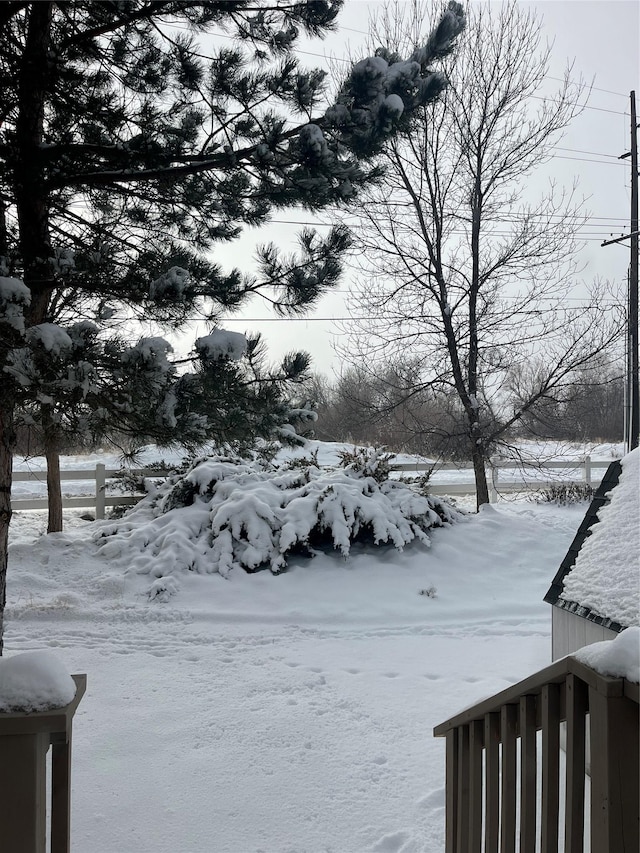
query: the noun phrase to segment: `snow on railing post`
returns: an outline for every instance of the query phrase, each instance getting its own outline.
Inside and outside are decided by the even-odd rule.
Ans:
[[[0,850],[11,853],[70,853],[71,742],[73,717],[86,688],[86,674],[70,676],[75,683],[75,696],[69,704],[49,710],[37,711],[1,711],[0,716],[0,824]],[[52,746],[49,822],[47,819],[47,752]],[[50,846],[46,842],[46,835],[50,834]]]
[[[584,459],[584,480],[587,485],[590,486],[592,485],[592,477],[591,458],[588,454]]]
[[[106,468],[104,464],[98,463],[96,466],[96,483],[95,487],[96,505],[96,519],[102,520],[105,518],[106,496]]]

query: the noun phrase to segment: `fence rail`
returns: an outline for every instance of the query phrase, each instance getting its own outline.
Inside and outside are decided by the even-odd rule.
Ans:
[[[611,462],[606,460],[594,460],[589,456],[576,459],[545,462],[539,465],[497,459],[493,459],[486,470],[489,485],[490,499],[494,503],[500,494],[505,494],[544,489],[563,483],[583,483],[592,487],[595,478],[599,483],[600,478],[597,472],[606,469]],[[438,495],[472,495],[476,492],[473,470],[454,463],[408,463],[391,463],[392,470],[400,472],[430,472],[432,476],[445,472],[462,472],[469,477],[463,481],[444,482],[431,479],[428,486],[432,493]],[[505,480],[504,475],[508,471],[519,472],[520,479]],[[543,479],[539,476],[543,471],[547,476]]]
[[[490,488],[490,497],[493,503],[502,494],[549,488],[560,483],[579,482],[592,485],[594,475],[600,470],[608,467],[609,461],[595,460],[588,457],[557,462],[549,462],[536,466],[494,459],[487,471]],[[62,481],[95,481],[95,487],[92,494],[63,497],[63,508],[95,508],[96,519],[104,519],[106,507],[129,506],[138,502],[144,495],[107,495],[107,481],[116,479],[123,474],[123,469],[108,468],[99,462],[94,469],[72,470],[63,470],[60,474]],[[430,491],[436,495],[475,495],[474,470],[452,463],[425,463],[407,462],[391,464],[392,471],[403,473],[431,472]],[[48,502],[46,497],[16,498],[12,500],[12,510],[47,509]],[[46,471],[16,471],[13,475],[13,483],[37,482],[46,485]],[[170,471],[151,468],[126,469],[133,476],[159,478],[168,476]],[[464,476],[463,480],[442,480],[437,475],[454,471]],[[504,475],[511,471],[521,472],[521,479],[506,480]],[[546,479],[539,479],[541,472],[547,472]]]
[[[104,519],[106,507],[125,506],[136,505],[144,494],[124,495],[106,495],[107,480],[116,480],[123,475],[123,469],[107,468],[103,463],[97,463],[94,469],[72,470],[61,470],[60,475],[61,481],[78,481],[87,480],[96,482],[93,494],[77,496],[63,496],[62,503],[64,508],[95,508],[96,519]],[[40,498],[16,498],[11,501],[12,510],[47,509],[48,501],[46,497]],[[36,482],[46,484],[46,471],[18,472],[13,473],[13,483]],[[162,478],[169,476],[170,471],[151,468],[140,468],[136,469],[124,469],[130,474],[137,477]]]
[[[433,735],[446,737],[446,853],[536,853],[556,853],[561,848],[567,853],[582,853],[585,849],[585,805],[589,807],[588,839],[592,853],[619,853],[639,850],[639,685],[600,675],[571,657],[560,660],[531,677],[437,726]],[[590,747],[590,793],[585,803],[587,743]],[[564,773],[561,773],[561,723],[566,726]],[[541,766],[541,798],[538,810],[538,773]],[[541,750],[538,754],[538,732],[541,732]]]

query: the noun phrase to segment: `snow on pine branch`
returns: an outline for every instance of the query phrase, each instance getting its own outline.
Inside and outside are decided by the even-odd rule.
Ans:
[[[23,282],[15,278],[0,276],[0,325],[6,325],[21,333],[25,331],[24,314],[24,308],[29,306],[31,299],[31,291]]]
[[[132,571],[153,577],[148,596],[164,601],[179,588],[178,574],[186,570],[202,573],[218,573],[226,578],[234,570],[254,571],[269,568],[274,574],[286,570],[291,554],[314,555],[316,548],[335,548],[346,558],[354,541],[368,541],[377,545],[392,544],[399,550],[414,540],[428,544],[427,530],[454,522],[460,514],[432,496],[424,496],[402,483],[381,476],[382,467],[376,464],[374,450],[362,459],[352,459],[344,467],[323,469],[306,459],[280,467],[258,460],[249,461],[231,453],[219,453],[197,461],[186,473],[167,482],[120,520],[101,528],[97,538],[105,558],[122,560]]]
[[[242,334],[221,329],[217,329],[208,335],[197,339],[195,343],[195,348],[199,356],[204,360],[214,361],[227,358],[232,361],[239,361],[246,354],[248,345],[246,337]]]

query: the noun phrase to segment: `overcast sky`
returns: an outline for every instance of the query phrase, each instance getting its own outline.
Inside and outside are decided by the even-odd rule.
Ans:
[[[556,149],[552,164],[538,179],[545,184],[550,174],[568,187],[578,178],[580,195],[587,197],[586,208],[592,218],[583,232],[586,239],[580,262],[585,266],[581,278],[590,282],[597,276],[620,283],[625,282],[629,260],[629,242],[603,248],[600,244],[611,235],[628,231],[630,208],[630,162],[616,159],[630,148],[629,92],[634,89],[640,102],[640,65],[637,54],[640,37],[640,0],[540,0],[522,5],[533,7],[543,19],[544,35],[553,43],[551,77],[561,77],[568,61],[573,63],[572,77],[594,84],[586,110],[576,119]],[[341,332],[331,318],[346,317],[345,293],[350,281],[348,271],[338,291],[324,297],[315,311],[303,319],[275,319],[272,310],[257,301],[224,325],[234,331],[261,331],[274,361],[290,350],[307,350],[312,356],[315,370],[329,374],[341,368],[332,346]],[[347,0],[339,19],[339,31],[325,39],[306,44],[301,59],[309,66],[328,67],[328,57],[338,61],[349,55],[362,55],[369,17],[383,1]],[[222,264],[248,269],[255,242],[275,241],[285,249],[292,249],[297,227],[283,220],[313,221],[312,215],[298,212],[290,216],[278,211],[271,226],[215,253]],[[204,324],[196,330],[200,335],[206,331]]]

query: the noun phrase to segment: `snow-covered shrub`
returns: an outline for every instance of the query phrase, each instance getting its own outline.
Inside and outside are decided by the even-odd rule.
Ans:
[[[454,522],[460,515],[435,497],[420,495],[407,485],[381,476],[379,454],[366,455],[342,468],[322,468],[313,463],[277,466],[257,459],[246,460],[229,451],[195,461],[187,472],[167,481],[120,520],[100,529],[98,537],[103,553],[111,559],[122,558],[134,571],[154,577],[149,594],[163,601],[178,587],[165,579],[185,569],[201,573],[219,573],[226,578],[233,569],[251,572],[268,567],[274,574],[286,570],[291,554],[313,556],[317,548],[334,548],[346,557],[355,541],[394,545],[399,550],[415,539],[428,543],[427,530]]]
[[[155,495],[168,476],[185,472],[189,466],[190,460],[185,458],[180,465],[169,465],[163,460],[159,460],[148,463],[144,466],[146,470],[157,472],[153,477],[143,473],[138,470],[134,471],[128,468],[122,468],[114,473],[113,477],[109,484],[110,493],[124,494],[129,496],[150,495]],[[123,518],[128,508],[124,505],[118,505],[111,508],[108,516],[113,519]]]
[[[537,503],[554,503],[560,505],[567,505],[585,502],[591,500],[594,494],[594,489],[589,485],[585,483],[571,483],[567,484],[554,484],[549,487],[536,492],[531,499]]]
[[[395,454],[385,452],[384,449],[368,447],[354,447],[352,451],[344,451],[340,454],[343,467],[362,476],[371,477],[380,484],[388,479],[390,471],[390,463]]]

